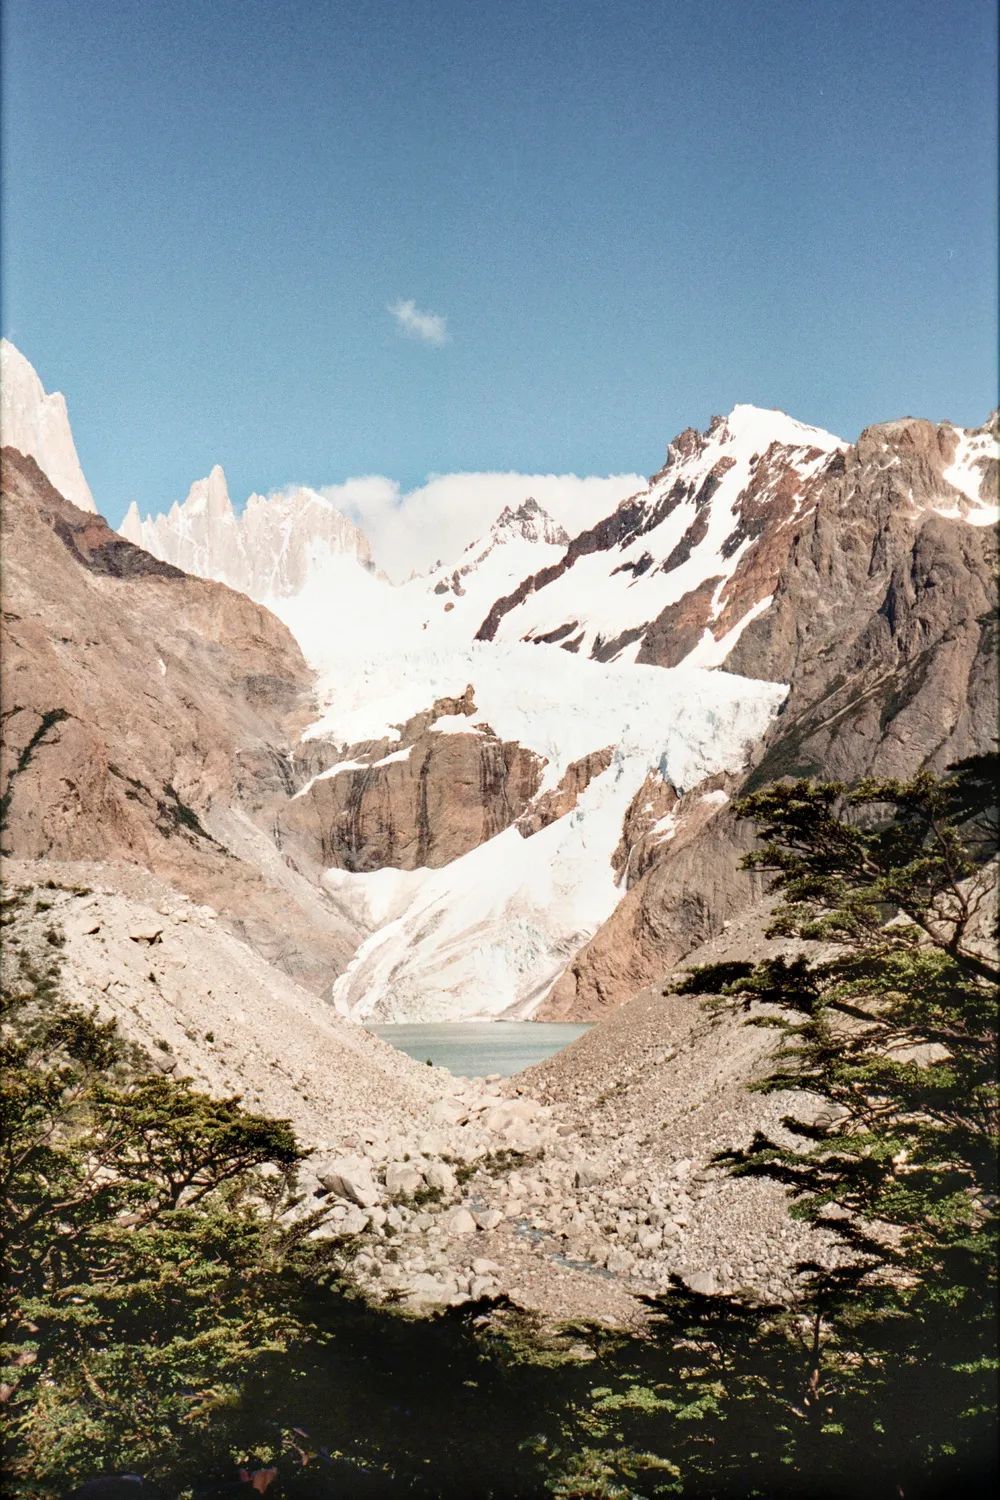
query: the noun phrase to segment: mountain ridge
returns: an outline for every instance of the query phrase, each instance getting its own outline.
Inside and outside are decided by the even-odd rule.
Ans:
[[[137,503],[133,500],[119,529],[133,543],[191,573],[228,584],[260,601],[297,594],[305,585],[310,571],[327,556],[347,556],[371,573],[375,568],[369,544],[363,532],[317,491],[303,486],[267,497],[252,493],[239,515],[232,505],[223,469],[217,464],[204,479],[194,481],[184,502],[176,502],[165,515],[141,517]]]
[[[679,432],[646,488],[622,500],[604,520],[571,536],[532,496],[506,506],[457,559],[397,585],[375,571],[364,536],[315,490],[251,498],[237,517],[218,465],[162,518],[130,512],[122,529],[151,550],[111,542],[103,521],[68,527],[77,557],[98,553],[109,573],[184,567],[229,578],[285,624],[307,660],[294,667],[305,711],[261,746],[240,749],[235,801],[220,771],[198,816],[211,837],[341,929],[325,974],[308,972],[349,1015],[413,1019],[505,1014],[591,1016],[621,1002],[755,897],[738,866],[742,837],[727,806],[748,776],[830,767],[850,778],[881,758],[906,770],[950,746],[959,754],[981,745],[992,684],[983,616],[990,598],[986,520],[996,474],[996,424],[969,430],[907,419],[867,429],[855,445],[777,412],[740,404],[705,429]]]

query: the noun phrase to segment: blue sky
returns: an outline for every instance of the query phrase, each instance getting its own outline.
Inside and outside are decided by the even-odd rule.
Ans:
[[[411,486],[433,471],[510,469],[596,473],[655,469],[672,434],[742,400],[778,407],[851,438],[867,423],[909,413],[978,424],[996,400],[995,18],[993,0],[571,0],[435,0],[201,0],[5,0],[3,326],[47,384],[66,392],[81,460],[99,505],[116,521],[133,495],[145,509],[165,507],[216,461],[225,465],[234,497],[295,482],[320,485],[375,471]]]

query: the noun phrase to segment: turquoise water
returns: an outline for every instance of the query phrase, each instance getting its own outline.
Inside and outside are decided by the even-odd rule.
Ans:
[[[390,1024],[371,1027],[374,1033],[412,1058],[425,1063],[429,1057],[433,1064],[460,1076],[479,1077],[495,1074],[509,1076],[559,1051],[590,1028],[584,1024],[516,1022],[459,1022],[453,1023]]]

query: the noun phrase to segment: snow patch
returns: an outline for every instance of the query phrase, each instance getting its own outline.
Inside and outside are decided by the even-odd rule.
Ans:
[[[962,516],[968,523],[979,526],[995,524],[1000,518],[1000,496],[983,497],[982,490],[986,467],[1000,458],[1000,443],[988,432],[969,432],[956,428],[958,443],[955,456],[951,464],[943,473],[944,480],[959,492],[969,502],[969,506],[935,507],[940,514],[952,517]]]

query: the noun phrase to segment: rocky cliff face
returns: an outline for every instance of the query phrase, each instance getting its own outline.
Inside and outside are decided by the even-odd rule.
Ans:
[[[791,683],[790,695],[754,757],[751,773],[728,787],[741,792],[788,774],[850,779],[870,773],[904,776],[989,749],[995,737],[997,696],[996,537],[988,521],[996,498],[995,420],[972,434],[913,420],[869,428],[854,446],[832,456],[806,489],[801,513],[789,533],[771,604],[745,630],[727,658],[727,668]],[[761,896],[760,883],[738,867],[752,837],[721,796],[706,804],[703,786],[671,808],[669,836],[645,842],[629,860],[629,893],[554,988],[540,1014],[550,1017],[595,1017],[624,1002]]]
[[[92,513],[81,511],[58,494],[32,459],[8,448],[3,453],[4,634],[0,762],[4,851],[23,858],[120,860],[144,866],[197,900],[209,903],[266,955],[306,982],[322,986],[351,953],[358,933],[326,899],[288,872],[262,834],[275,801],[287,797],[287,748],[303,722],[312,679],[297,647],[281,623],[241,594],[188,576],[131,545]],[[244,825],[243,845],[237,858],[222,827]]]
[[[628,660],[663,666],[721,664],[750,620],[765,606],[786,555],[790,523],[801,513],[808,483],[844,445],[830,434],[798,423],[782,414],[739,405],[726,417],[716,417],[704,435],[688,428],[669,445],[666,463],[644,491],[624,501],[612,515],[571,540],[562,558],[528,577],[493,605],[478,630],[479,639],[521,639],[583,652],[600,661]]]
[[[770,609],[750,626],[728,660],[732,669],[789,681],[792,691],[752,778],[753,785],[781,774],[853,777],[875,770],[884,775],[907,775],[924,765],[937,770],[959,757],[986,748],[995,726],[996,536],[988,522],[996,512],[997,472],[990,426],[968,436],[918,420],[868,428],[817,487],[813,508],[797,530]],[[960,447],[981,457],[962,491],[954,483]]]
[[[400,730],[399,742],[377,741],[348,747],[341,759],[311,779],[282,810],[276,826],[281,846],[294,848],[314,870],[341,869],[358,873],[386,869],[438,868],[478,847],[514,822],[533,799],[541,781],[543,759],[516,741],[503,741],[484,723],[472,730],[475,705],[471,687],[461,699],[438,699],[429,711],[413,717]],[[435,732],[430,726],[442,716],[469,716],[471,732]]]
[[[206,478],[195,481],[183,503],[173,505],[167,514],[142,518],[134,501],[122,522],[121,535],[155,556],[197,576],[223,582],[259,601],[280,599],[299,593],[313,573],[331,559],[346,558],[371,571],[374,567],[369,546],[362,532],[317,491],[302,486],[271,497],[251,494],[240,516],[233,510],[223,469],[217,464]]]
[[[56,489],[80,509],[93,512],[96,506],[79,461],[69,422],[65,398],[58,392],[47,394],[35,370],[15,346],[5,339],[0,342],[0,441],[33,458]]]

